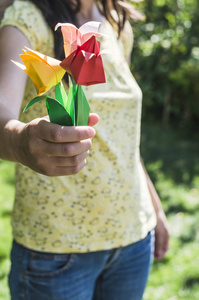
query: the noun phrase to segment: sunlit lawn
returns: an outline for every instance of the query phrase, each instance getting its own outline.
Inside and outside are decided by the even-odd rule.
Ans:
[[[157,124],[150,126],[143,125],[142,144],[141,151],[148,171],[155,184],[160,196],[169,221],[171,238],[170,243],[170,249],[165,258],[161,261],[155,261],[145,295],[144,300],[174,300],[181,299],[194,300],[199,299],[199,226],[199,158],[198,152],[199,148],[199,142],[194,135],[183,135],[183,131],[176,131],[175,126],[174,129],[161,127]]]
[[[160,128],[158,125],[143,126],[142,143],[141,152],[148,171],[153,180],[160,195],[169,221],[171,237],[170,246],[170,250],[164,259],[160,261],[155,261],[144,298],[146,300],[175,300],[180,299],[195,300],[199,300],[199,211],[199,143],[196,138],[192,137],[188,138],[169,128]],[[0,161],[0,300],[9,300],[9,294],[7,284],[7,276],[10,266],[9,257],[9,253],[11,245],[11,238],[10,215],[13,203],[14,193],[14,164]]]
[[[9,299],[9,296],[7,284],[7,275],[9,270],[10,264],[9,257],[9,253],[11,246],[12,240],[11,236],[10,215],[12,209],[14,194],[14,164],[8,162],[4,162],[0,161],[0,299],[5,300]]]

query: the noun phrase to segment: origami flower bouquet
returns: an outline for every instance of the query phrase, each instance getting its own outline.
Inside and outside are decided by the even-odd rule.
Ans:
[[[31,100],[27,105],[24,110],[25,111],[34,104],[45,99],[49,117],[51,122],[61,125],[68,126],[80,126],[87,125],[89,116],[90,108],[82,87],[82,85],[91,85],[105,82],[105,77],[100,48],[100,43],[96,38],[100,36],[99,29],[100,23],[96,22],[87,22],[78,29],[76,26],[68,23],[58,23],[55,28],[61,27],[64,44],[65,59],[61,61],[50,57],[33,50],[26,48],[20,56],[24,64],[19,63],[14,61],[14,63],[26,72],[34,83],[38,96]],[[61,81],[66,71],[70,76],[68,96],[66,93]],[[55,85],[55,98],[43,95]],[[108,51],[103,51],[104,53]]]

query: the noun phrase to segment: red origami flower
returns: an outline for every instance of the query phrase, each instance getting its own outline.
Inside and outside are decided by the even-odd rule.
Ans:
[[[68,23],[58,23],[55,29],[61,26],[64,42],[64,49],[66,58],[60,63],[61,67],[65,69],[69,74],[71,74],[77,84],[82,85],[90,85],[100,83],[105,83],[105,76],[103,64],[101,56],[100,47],[100,42],[96,38],[101,35],[98,31],[99,29],[100,23],[96,22],[89,22],[86,23],[78,29],[77,27]]]

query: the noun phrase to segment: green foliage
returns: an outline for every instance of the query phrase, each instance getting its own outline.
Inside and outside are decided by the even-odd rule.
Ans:
[[[164,123],[173,122],[183,124],[196,124],[199,120],[199,87],[198,83],[199,77],[199,4],[198,0],[148,0],[143,2],[143,11],[146,17],[146,21],[138,23],[134,25],[135,39],[135,46],[132,55],[132,71],[139,83],[143,91],[144,96],[143,109],[143,117],[145,120],[156,119],[163,120]]]
[[[8,300],[9,296],[7,280],[7,276],[10,268],[10,264],[9,255],[11,247],[12,240],[10,220],[14,197],[14,164],[8,162],[4,162],[0,160],[0,216],[0,300]]]
[[[146,167],[155,185],[161,200],[169,222],[170,236],[170,247],[168,252],[164,259],[159,261],[155,261],[152,270],[148,285],[144,296],[144,300],[195,300],[199,299],[199,271],[198,267],[199,261],[198,251],[199,233],[198,229],[199,215],[199,162],[198,151],[199,143],[197,138],[190,137],[185,140],[183,135],[175,131],[169,126],[165,127],[155,123],[152,125],[147,122],[147,124],[143,124],[142,129],[141,153]]]

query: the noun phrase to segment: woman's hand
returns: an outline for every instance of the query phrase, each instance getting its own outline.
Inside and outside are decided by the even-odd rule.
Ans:
[[[167,220],[163,210],[161,210],[156,214],[157,220],[157,224],[155,228],[155,247],[154,256],[156,259],[160,259],[163,258],[167,251],[169,246],[169,233]]]
[[[12,146],[15,150],[15,161],[19,162],[37,172],[49,176],[61,176],[75,174],[77,173],[85,166],[87,157],[92,144],[92,139],[95,134],[95,130],[91,127],[97,123],[99,119],[98,115],[94,114],[90,114],[88,126],[69,127],[57,125],[49,122],[47,118],[41,118],[35,119],[27,124],[21,123],[19,122],[12,135]],[[12,123],[8,125],[12,127]],[[9,122],[15,122],[14,120]]]
[[[155,247],[154,256],[157,260],[163,258],[167,251],[169,246],[169,233],[167,220],[161,204],[160,198],[146,170],[142,160],[141,159],[141,164],[145,173],[148,187],[155,213],[156,213],[157,223],[155,229]]]

